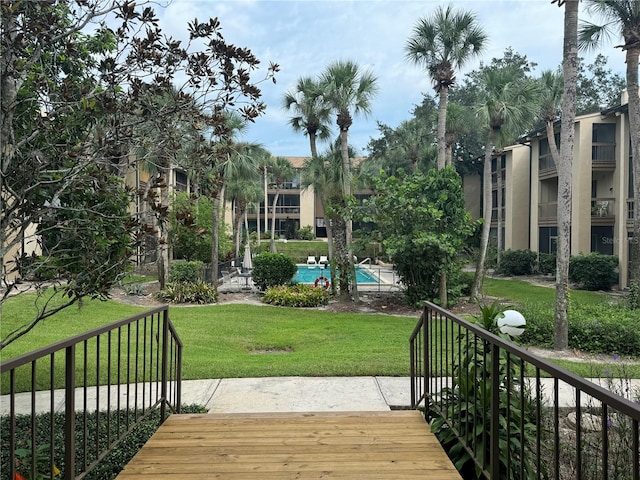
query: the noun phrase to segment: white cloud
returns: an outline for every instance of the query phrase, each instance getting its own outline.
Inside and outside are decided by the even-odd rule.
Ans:
[[[442,2],[434,0],[175,0],[164,10],[158,9],[162,28],[176,38],[186,38],[186,24],[196,16],[200,21],[217,16],[220,20],[224,37],[229,42],[251,49],[265,68],[271,61],[281,66],[276,85],[270,83],[261,85],[264,100],[268,106],[266,115],[258,119],[249,129],[244,139],[264,144],[275,155],[309,155],[308,139],[301,134],[294,133],[287,124],[288,114],[280,108],[282,95],[294,85],[300,76],[317,76],[331,61],[348,58],[372,70],[379,77],[380,92],[373,104],[374,110],[370,119],[355,118],[350,141],[362,153],[370,137],[377,136],[376,119],[393,127],[409,117],[412,107],[421,102],[423,93],[433,94],[431,84],[424,71],[404,60],[404,47],[419,17],[431,15]],[[494,57],[501,57],[507,46],[538,64],[538,70],[559,67],[562,56],[563,10],[547,0],[470,0],[452,2],[455,8],[475,11],[489,38],[489,45],[482,59],[486,63]],[[610,46],[601,51],[608,56],[610,68],[624,73],[624,55]],[[476,62],[469,65],[467,71],[478,66]],[[256,80],[263,75],[263,71],[255,75]],[[581,20],[588,17],[581,11]]]

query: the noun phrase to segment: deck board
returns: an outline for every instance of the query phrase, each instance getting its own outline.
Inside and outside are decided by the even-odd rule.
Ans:
[[[437,480],[461,480],[459,475],[425,422],[419,411],[391,411],[387,412],[346,412],[171,415],[115,480],[145,480],[175,477],[190,479],[324,479],[402,479],[425,478]]]

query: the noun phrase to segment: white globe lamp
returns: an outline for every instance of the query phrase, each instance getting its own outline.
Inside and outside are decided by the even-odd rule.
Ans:
[[[520,312],[513,310],[505,310],[497,320],[497,325],[502,334],[506,334],[512,337],[518,337],[523,333],[526,325],[526,321],[524,317]]]

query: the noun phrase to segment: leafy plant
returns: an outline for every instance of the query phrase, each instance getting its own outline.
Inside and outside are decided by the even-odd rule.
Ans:
[[[294,236],[298,239],[303,240],[313,240],[315,237],[314,230],[313,232],[313,227],[309,225],[300,228],[296,231],[296,235]]]
[[[300,284],[290,286],[277,286],[267,289],[262,299],[266,303],[274,305],[293,307],[315,307],[328,304],[329,298],[329,293],[322,288],[316,288],[308,285]]]
[[[173,282],[167,284],[165,289],[159,291],[154,294],[154,298],[162,302],[177,303],[185,303],[208,304],[217,302],[218,298],[218,293],[215,288],[201,281],[196,282],[181,282],[177,283]]]
[[[376,228],[369,234],[372,241],[381,241],[385,252],[390,256],[405,288],[408,303],[416,305],[425,300],[439,301],[441,276],[446,273],[447,278],[455,276],[460,268],[460,263],[456,261],[463,248],[465,239],[474,233],[474,224],[464,206],[461,179],[453,168],[439,170],[432,169],[427,174],[417,173],[412,175],[382,176],[376,181],[375,194],[359,210],[361,217],[358,221],[373,222]]]
[[[502,313],[505,309],[497,299],[489,305],[485,304],[479,304],[480,311],[480,315],[475,317],[476,323],[483,327],[486,330],[497,335],[499,332],[496,323],[497,316]]]
[[[297,270],[296,264],[290,257],[277,253],[263,253],[258,255],[254,258],[252,275],[254,283],[260,290],[265,291],[267,288],[279,285],[284,285],[290,283]]]
[[[169,274],[169,281],[178,283],[185,282],[195,283],[203,279],[203,263],[199,261],[192,261],[190,262],[175,262],[171,264]]]
[[[36,475],[33,479],[28,472],[33,460],[33,453],[32,449],[24,447],[18,448],[15,451],[17,473],[14,480],[42,480],[59,478],[61,472],[55,464],[51,465],[50,462],[51,457],[50,452],[51,449],[49,444],[42,444],[36,447],[35,462],[37,470]],[[23,473],[19,473],[21,470]]]
[[[520,383],[520,376],[513,362],[509,362],[503,351],[499,360],[498,381],[494,383],[491,377],[492,365],[491,344],[475,335],[471,338],[465,337],[472,334],[461,334],[460,345],[465,346],[459,363],[454,366],[452,386],[442,389],[437,400],[433,404],[444,408],[432,408],[428,413],[432,430],[463,477],[468,479],[484,478],[480,466],[489,461],[491,438],[491,422],[496,419],[491,416],[491,384],[498,385],[500,402],[498,423],[500,478],[536,478],[535,452],[536,434],[536,417],[535,400],[528,385]],[[481,322],[489,321],[499,310],[495,304],[485,307],[487,315],[482,317]],[[472,457],[470,451],[474,452],[476,462]]]
[[[629,292],[628,303],[630,308],[635,310],[640,309],[640,283],[633,281],[630,283]]]
[[[545,275],[555,275],[556,269],[556,254],[550,253],[540,253],[539,256],[537,269],[538,273]]]
[[[582,288],[593,291],[598,290],[610,290],[613,285],[618,281],[618,277],[615,271],[618,265],[618,257],[611,255],[604,255],[595,252],[587,255],[579,255],[571,257],[569,268],[569,277],[570,281],[580,284]]]
[[[508,250],[502,253],[501,260],[498,272],[505,275],[519,276],[524,275],[529,275],[533,273],[536,260],[536,253],[530,250]]]

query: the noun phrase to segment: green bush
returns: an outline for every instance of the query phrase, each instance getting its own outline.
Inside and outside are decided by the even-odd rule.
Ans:
[[[533,273],[537,255],[530,250],[508,250],[502,253],[501,258],[500,265],[497,272],[506,275],[515,276],[530,275]]]
[[[489,435],[493,412],[489,394],[492,380],[486,373],[491,370],[489,344],[476,336],[461,334],[457,344],[462,346],[460,363],[454,364],[451,387],[445,387],[437,394],[435,403],[439,408],[426,411],[432,430],[463,478],[481,478],[469,451],[473,451],[480,461],[489,458],[490,442]],[[534,478],[537,471],[535,462],[536,432],[537,421],[535,396],[528,385],[519,385],[518,371],[500,355],[497,380],[499,400],[498,412],[500,428],[498,432],[499,452],[499,478]],[[493,326],[493,320],[502,307],[496,303],[486,306],[482,316]],[[447,419],[453,420],[456,428],[449,426]]]
[[[252,275],[255,285],[262,291],[274,286],[283,285],[290,283],[297,270],[296,264],[290,257],[277,253],[261,253],[254,258]]]
[[[218,293],[215,288],[201,281],[197,282],[192,282],[168,283],[163,290],[157,291],[153,297],[162,302],[173,303],[185,303],[208,304],[217,302],[218,298]]]
[[[630,309],[623,304],[618,305],[610,304],[583,305],[574,303],[569,306],[569,347],[592,353],[629,355],[637,356],[640,351],[640,332],[638,328],[638,321],[637,312]],[[518,310],[523,314],[527,321],[526,329],[520,338],[522,343],[544,347],[552,347],[554,335],[554,305],[536,302],[522,305]]]
[[[638,328],[640,324],[637,312],[630,309],[623,305],[612,305],[604,304],[588,305],[572,304],[569,323],[569,343],[571,347],[586,351],[597,353],[631,355],[637,356],[640,351],[640,332]]]
[[[290,286],[281,285],[268,288],[263,297],[263,301],[268,304],[291,307],[316,307],[326,305],[329,299],[329,293],[322,288],[301,284]]]
[[[313,229],[313,227],[309,225],[307,225],[297,230],[295,236],[296,239],[305,240],[314,240],[315,236]]]
[[[569,267],[569,280],[580,285],[584,289],[592,291],[601,290],[610,290],[612,286],[616,284],[618,280],[616,269],[618,265],[618,256],[604,255],[597,253],[592,253],[587,255],[580,255],[571,257]]]
[[[538,273],[545,275],[555,275],[556,271],[556,253],[540,253],[538,261]]]
[[[188,262],[177,262],[171,263],[169,271],[169,282],[183,283],[186,282],[194,283],[203,280],[203,276],[204,264],[200,261],[190,261]]]
[[[84,478],[88,480],[110,480],[116,477],[155,432],[160,424],[159,410],[155,409],[152,413],[126,435],[121,443],[102,459]],[[106,447],[108,438],[113,442],[115,425],[126,425],[131,412],[126,410],[119,411],[111,411],[109,421],[106,421],[106,412],[100,412],[100,423],[94,413],[76,413],[76,465],[83,465],[87,460],[91,462],[96,460],[95,451],[92,447],[85,452],[82,447],[83,444],[94,446],[98,443],[102,447]],[[47,449],[46,464],[49,460],[48,447],[50,445],[49,426],[53,420],[54,426],[54,463],[64,472],[64,429],[65,417],[64,413],[56,413],[52,416],[46,413],[36,415],[34,420],[36,436],[36,444]],[[16,419],[16,437],[18,445],[29,445],[32,438],[32,419],[30,415],[18,415]],[[1,445],[9,445],[9,416],[1,416],[0,424]],[[9,469],[10,456],[5,447],[0,452],[0,471],[5,472]],[[181,413],[206,413],[206,408],[199,406],[181,406]],[[18,467],[18,471],[28,479],[27,467]],[[85,438],[84,426],[86,425],[89,437]]]
[[[169,240],[173,250],[174,258],[189,260],[197,260],[207,263],[211,263],[211,239],[213,205],[212,200],[204,196],[196,198],[186,192],[179,192],[174,196],[171,210],[169,216]],[[232,258],[233,250],[233,243],[225,223],[220,223],[218,230],[218,253],[220,259]]]

